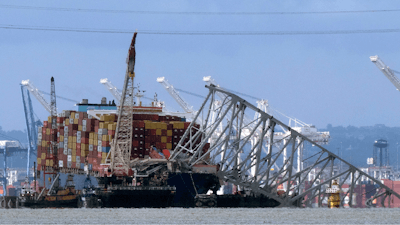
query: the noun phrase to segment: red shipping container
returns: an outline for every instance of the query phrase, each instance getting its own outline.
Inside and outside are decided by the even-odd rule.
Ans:
[[[167,143],[172,143],[172,136],[167,136]]]
[[[139,145],[139,141],[135,140],[132,141],[132,146],[134,147],[138,147]]]
[[[109,141],[102,141],[102,147],[109,147],[110,145]]]
[[[48,121],[43,121],[43,127],[47,128],[48,126]]]
[[[76,168],[76,162],[72,162],[72,164],[71,168]]]
[[[163,136],[167,136],[167,130],[161,130],[161,135]]]
[[[95,126],[94,130],[96,134],[97,132],[98,134],[98,128],[99,130],[98,126],[99,125]]]
[[[84,144],[89,144],[89,138],[81,138],[81,143]]]
[[[100,158],[101,160],[102,156],[102,152],[98,152],[97,154],[97,158]]]
[[[76,151],[76,155],[79,156],[81,156],[81,149],[77,149]]]
[[[89,138],[90,133],[86,131],[87,132],[82,131],[81,134],[81,138]]]

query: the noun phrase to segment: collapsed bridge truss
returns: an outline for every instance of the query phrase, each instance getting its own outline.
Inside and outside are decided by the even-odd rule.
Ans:
[[[281,207],[309,207],[313,203],[317,203],[320,207],[329,195],[327,191],[335,179],[343,191],[341,195],[341,206],[343,206],[346,196],[353,196],[356,186],[363,180],[368,180],[375,185],[372,191],[362,194],[368,197],[366,202],[367,206],[372,206],[372,200],[379,198],[383,207],[385,205],[385,201],[394,197],[400,199],[400,195],[395,192],[378,180],[357,168],[290,127],[236,95],[216,86],[206,86],[210,91],[193,121],[201,118],[202,123],[200,128],[192,122],[188,128],[172,154],[170,160],[177,160],[182,159],[182,155],[186,155],[186,163],[189,168],[200,162],[220,165],[217,174],[220,179],[238,186],[238,189],[256,195],[263,195],[278,201]],[[304,159],[295,160],[303,145],[307,143],[314,146],[314,152]],[[290,132],[285,132],[288,136],[278,139],[274,138],[276,128],[283,129]],[[244,119],[246,114],[258,113],[258,117],[251,121]],[[353,197],[348,198],[349,207],[354,206]],[[280,168],[273,169],[277,162],[282,162]],[[340,171],[333,168],[340,163],[342,165]],[[185,139],[190,141],[184,142]]]

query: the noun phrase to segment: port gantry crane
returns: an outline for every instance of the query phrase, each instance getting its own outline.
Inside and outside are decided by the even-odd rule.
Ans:
[[[348,189],[343,189],[343,194],[340,198],[342,208],[346,196],[353,196],[356,185],[360,183],[361,178],[367,178],[374,183],[376,188],[371,192],[361,194],[370,199],[366,202],[369,207],[374,199],[381,198],[383,207],[387,199],[390,206],[392,196],[400,199],[400,195],[385,185],[379,180],[369,175],[323,147],[306,136],[286,125],[268,113],[264,112],[240,97],[230,92],[215,86],[206,86],[210,91],[197,113],[195,119],[201,115],[207,115],[199,129],[195,127],[193,120],[185,132],[182,138],[171,155],[170,160],[179,159],[179,154],[184,151],[192,153],[187,162],[188,167],[193,167],[197,162],[205,161],[211,164],[219,164],[217,175],[220,179],[242,187],[246,193],[266,196],[275,200],[283,207],[310,207],[315,200],[321,208],[324,200],[329,196],[329,188],[334,180],[338,181],[340,190],[344,184],[348,185]],[[270,141],[267,146],[271,150],[276,141],[271,138],[275,135],[274,127],[281,126],[288,131],[285,144],[276,146],[276,152],[269,151],[263,154],[262,149],[265,138],[258,138],[250,151],[242,151],[259,130],[262,137],[269,133]],[[302,143],[313,144],[319,151],[308,158],[309,166],[300,170],[295,169],[298,163],[295,159],[295,155]],[[247,113],[260,113],[259,119],[251,126],[243,120],[243,115]],[[276,161],[280,159],[286,148],[288,152],[288,157],[281,168],[272,172],[271,169]],[[204,152],[204,148],[210,138],[223,122],[223,132],[219,134],[215,141],[211,143],[209,148]],[[211,113],[214,100],[220,100],[222,107],[217,109],[215,122],[211,123]],[[234,140],[226,137],[225,133],[229,133],[234,127],[238,130]],[[196,141],[199,137],[203,137],[198,145],[192,145],[184,144],[182,140],[188,138],[190,143]],[[344,166],[340,172],[334,171],[334,162],[341,162]],[[246,171],[255,166],[255,176],[247,176]],[[284,194],[277,191],[279,187],[285,184],[286,190]],[[318,171],[311,180],[306,181],[312,171]],[[354,207],[355,199],[349,197],[349,206]],[[242,160],[237,163],[237,156],[242,153]],[[240,135],[246,128],[249,135]],[[222,93],[223,99],[218,99]],[[227,116],[229,111],[231,115]],[[301,142],[297,142],[299,138]]]
[[[38,127],[42,125],[41,121],[39,120],[35,120],[34,115],[34,113],[30,96],[29,91],[25,89],[23,85],[21,85],[21,91],[24,110],[25,115],[25,119],[27,130],[28,145],[27,164],[27,177],[29,178],[30,156],[32,155],[30,154],[37,155],[37,149],[38,131]]]
[[[377,55],[375,56],[370,56],[370,60],[374,63],[389,80],[396,88],[399,92],[400,90],[400,81],[396,75],[395,75],[393,70],[391,70]]]
[[[110,169],[111,175],[118,177],[129,176],[133,173],[130,167],[130,158],[132,147],[132,129],[134,98],[134,79],[135,75],[134,71],[136,51],[135,53],[135,43],[137,32],[135,32],[133,36],[131,44],[128,52],[127,61],[127,70],[125,75],[124,84],[120,101],[120,105],[118,109],[118,117],[116,129],[115,136],[112,141],[111,145],[111,149],[107,157],[108,161],[110,164]]]

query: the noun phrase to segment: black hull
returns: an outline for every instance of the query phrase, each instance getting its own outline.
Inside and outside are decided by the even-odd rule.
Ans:
[[[116,190],[100,192],[99,197],[101,201],[103,207],[112,208],[116,207],[133,208],[140,208],[144,207],[149,208],[160,208],[171,207],[175,193],[175,191],[167,190],[154,190],[145,189],[141,190]]]
[[[78,198],[72,200],[54,201],[50,201],[42,200],[36,201],[32,200],[22,201],[21,203],[21,207],[32,208],[77,208],[78,206]]]

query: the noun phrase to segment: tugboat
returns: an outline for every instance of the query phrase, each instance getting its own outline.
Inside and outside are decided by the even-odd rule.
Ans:
[[[21,192],[21,195],[19,197],[19,202],[21,203],[21,207],[38,208],[54,207],[58,208],[71,207],[75,208],[78,207],[78,200],[80,195],[79,191],[75,190],[75,186],[73,182],[73,175],[69,174],[67,180],[66,187],[64,188],[59,187],[59,175],[58,173],[52,184],[49,190],[44,188],[38,196],[36,192],[26,192],[28,191]]]

